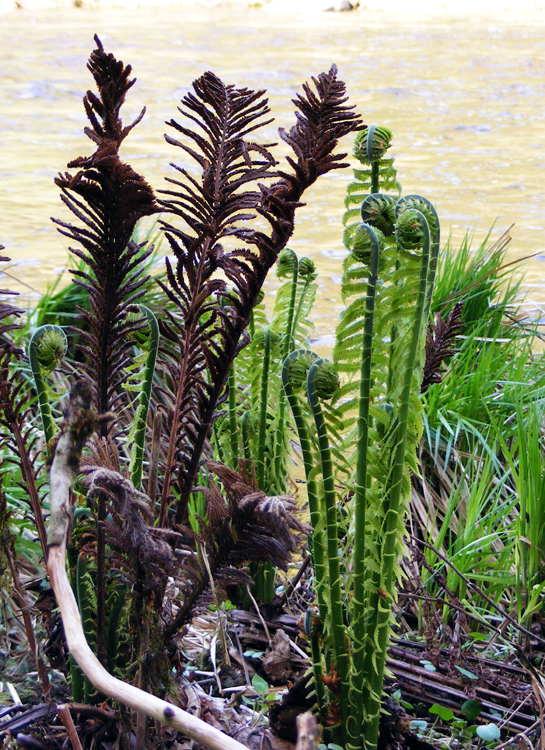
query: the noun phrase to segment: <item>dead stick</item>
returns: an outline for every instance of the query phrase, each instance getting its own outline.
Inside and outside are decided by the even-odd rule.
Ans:
[[[67,704],[57,705],[57,712],[61,720],[67,731],[73,750],[83,750],[79,737],[70,712],[70,708]]]
[[[71,390],[67,415],[60,434],[50,472],[50,501],[51,511],[48,533],[49,555],[47,565],[51,583],[59,606],[68,647],[75,660],[98,691],[162,723],[173,727],[211,750],[248,750],[245,746],[189,713],[138,688],[114,677],[102,666],[88,645],[83,631],[80,614],[67,576],[65,559],[66,545],[73,510],[70,497],[71,487],[77,476],[80,455],[86,440],[95,429],[100,419],[91,414],[91,385],[85,381],[79,380]]]
[[[282,609],[287,602],[289,598],[295,589],[298,583],[311,562],[311,556],[308,552],[303,560],[298,571],[294,577],[290,582],[286,590],[283,594],[280,600],[280,605]]]
[[[297,742],[295,750],[317,750],[320,740],[320,734],[318,725],[315,717],[309,712],[303,714],[299,714],[296,719],[297,733]]]

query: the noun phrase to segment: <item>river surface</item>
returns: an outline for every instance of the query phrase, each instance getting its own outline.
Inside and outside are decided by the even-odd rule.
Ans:
[[[70,9],[0,14],[0,240],[13,262],[0,284],[24,292],[29,305],[67,262],[66,243],[51,223],[50,216],[70,220],[52,180],[71,158],[91,153],[92,145],[82,132],[86,123],[81,98],[93,83],[85,63],[93,47],[93,33],[98,33],[108,51],[132,66],[138,82],[128,95],[123,118],[129,123],[145,104],[148,114],[123,145],[122,156],[157,189],[163,188],[170,161],[186,165],[183,153],[164,142],[165,121],[177,115],[176,106],[194,78],[211,69],[230,84],[267,89],[276,123],[260,133],[264,142],[278,140],[275,127],[294,123],[291,100],[304,81],[335,63],[364,122],[385,124],[394,131],[393,154],[405,193],[422,193],[436,205],[444,234],[458,244],[468,230],[476,246],[493,224],[492,237],[497,237],[514,222],[509,259],[538,254],[526,263],[525,283],[536,306],[545,301],[545,22],[486,18],[409,20],[367,15],[363,12],[278,16],[257,8],[198,10],[166,8],[112,9]],[[308,193],[291,246],[314,259],[320,273],[321,288],[315,317],[320,344],[326,346],[340,308],[339,289],[342,256],[341,220],[348,169],[322,178]],[[352,146],[348,137],[343,145],[348,152]]]

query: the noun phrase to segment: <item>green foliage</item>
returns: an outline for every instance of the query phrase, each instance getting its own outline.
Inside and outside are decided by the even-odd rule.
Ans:
[[[439,716],[443,721],[451,721],[454,716],[454,712],[450,709],[444,706],[437,704],[433,704],[429,709],[429,713]]]
[[[219,459],[236,469],[241,458],[251,462],[255,470],[255,481],[258,488],[271,495],[283,495],[287,489],[290,423],[285,394],[281,382],[281,368],[284,358],[296,347],[305,346],[313,330],[309,316],[316,294],[316,274],[314,264],[308,257],[298,258],[292,249],[287,248],[278,255],[277,276],[285,281],[278,289],[270,321],[261,302],[254,308],[249,328],[251,333],[251,341],[231,367],[229,378],[229,408],[225,415],[215,421],[215,449]],[[274,569],[256,566],[252,571],[255,584],[254,594],[261,599],[271,602],[274,595]]]
[[[494,742],[500,739],[501,735],[501,731],[497,725],[493,723],[489,723],[477,727],[476,733],[480,738],[486,742]]]
[[[458,340],[458,350],[440,386],[431,386],[425,397],[425,426],[422,450],[422,481],[428,488],[428,497],[446,496],[446,503],[429,503],[425,513],[414,503],[413,514],[420,519],[428,540],[456,567],[444,570],[444,563],[428,550],[425,557],[433,570],[445,573],[448,587],[480,617],[491,605],[472,587],[477,586],[502,610],[515,612],[518,622],[529,624],[532,614],[541,608],[544,584],[543,496],[544,456],[541,437],[545,379],[537,325],[528,322],[523,311],[519,277],[514,266],[505,262],[505,252],[510,239],[506,234],[492,244],[487,237],[474,252],[468,237],[456,253],[448,244],[440,260],[432,309],[445,315],[458,302],[462,301],[465,328]],[[433,575],[423,571],[423,581],[428,580],[429,593],[437,593]]]
[[[313,262],[304,257],[299,259],[292,250],[286,249],[279,255],[277,274],[284,282],[278,289],[271,318],[266,316],[263,301],[254,308],[250,324],[251,340],[231,367],[229,412],[215,421],[215,448],[220,459],[235,469],[240,458],[252,461],[255,465],[257,487],[270,494],[283,494],[286,490],[289,448],[289,422],[284,393],[281,382],[281,368],[284,358],[296,348],[306,345],[314,327],[308,317],[316,295],[316,274]],[[239,446],[239,452],[235,454],[234,446]]]
[[[434,747],[449,747],[453,745],[457,747],[467,747],[472,746],[476,737],[488,741],[498,740],[500,736],[500,730],[494,723],[478,725],[473,723],[481,714],[483,708],[480,702],[469,698],[461,705],[461,715],[457,714],[449,707],[435,703],[427,710],[436,719],[432,722],[422,719],[415,719],[410,722],[410,728],[418,733],[418,737],[432,743]]]

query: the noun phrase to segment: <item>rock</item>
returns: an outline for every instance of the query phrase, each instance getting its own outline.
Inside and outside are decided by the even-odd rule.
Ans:
[[[357,6],[356,4],[352,4],[349,0],[337,0],[334,5],[326,9],[326,11],[333,11],[337,12],[348,11],[354,10]]]

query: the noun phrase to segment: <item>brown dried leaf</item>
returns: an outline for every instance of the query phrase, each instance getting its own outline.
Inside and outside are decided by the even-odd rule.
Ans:
[[[265,657],[263,661],[263,669],[274,684],[285,684],[287,680],[292,679],[294,674],[291,662],[291,649],[290,640],[287,634],[282,629],[278,629],[275,634],[270,649]]]

